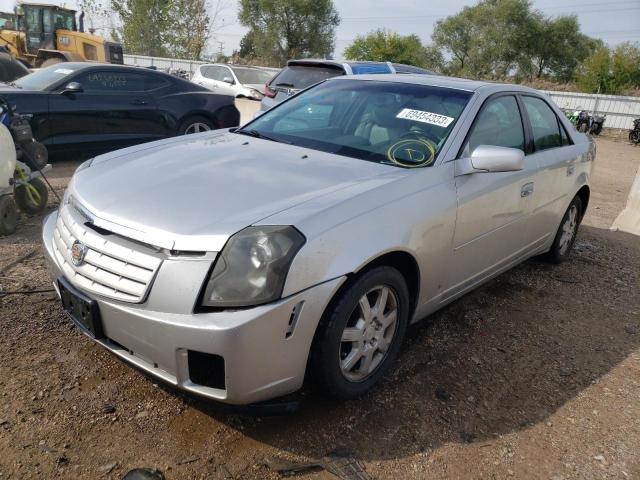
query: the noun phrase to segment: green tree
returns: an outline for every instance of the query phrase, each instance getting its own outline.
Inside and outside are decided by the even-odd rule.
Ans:
[[[439,69],[443,62],[442,56],[437,48],[425,47],[417,35],[402,36],[394,32],[382,30],[377,30],[362,36],[357,36],[351,45],[344,52],[345,58],[352,60],[387,61],[396,62],[428,68]]]
[[[202,54],[209,38],[211,24],[211,20],[207,12],[207,4],[206,0],[171,0],[169,7],[170,16],[169,27],[166,38],[168,52],[174,57],[195,60],[201,59]]]
[[[120,19],[122,40],[127,53],[155,56],[166,56],[168,52],[166,47],[167,41],[167,34],[170,23],[170,10],[171,4],[170,0],[112,0],[112,7]]]
[[[271,64],[281,66],[290,58],[324,57],[332,53],[334,48],[335,27],[339,24],[339,17],[332,0],[240,0],[240,10],[238,16],[240,23],[249,28],[256,55]]]
[[[581,33],[576,17],[564,16],[553,19],[545,17],[541,11],[532,8],[530,0],[482,0],[473,6],[464,8],[457,14],[437,22],[432,39],[435,45],[447,53],[450,60],[445,67],[448,73],[476,78],[500,79],[509,77],[526,78],[549,76],[564,82],[572,79],[578,65],[596,48],[596,42]]]
[[[613,51],[611,55],[611,80],[614,85],[614,88],[620,91],[631,88],[640,88],[640,43],[625,42],[617,46]]]
[[[601,46],[587,58],[582,65],[580,73],[577,76],[577,81],[579,86],[583,91],[591,93],[618,93],[612,84],[611,79],[611,61],[609,48],[605,46]]]

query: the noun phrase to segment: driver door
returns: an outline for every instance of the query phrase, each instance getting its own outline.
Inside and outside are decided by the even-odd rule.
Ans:
[[[145,90],[145,73],[109,70],[92,70],[80,74],[72,79],[83,87],[83,92],[67,94],[59,92],[52,93],[50,97],[50,123],[55,145],[68,149],[91,153],[108,151],[147,141],[156,140],[164,136],[158,125],[158,115],[154,99]]]
[[[462,294],[487,278],[522,258],[527,243],[526,234],[526,224],[532,210],[531,195],[534,190],[533,182],[537,167],[535,159],[525,156],[525,168],[520,171],[510,172],[476,173],[464,175],[457,174],[455,181],[458,204],[451,265],[449,287],[443,296],[443,300]],[[487,99],[476,119],[459,158],[469,157],[478,145],[490,145],[514,148],[525,150],[525,134],[519,105],[515,95],[502,95]]]

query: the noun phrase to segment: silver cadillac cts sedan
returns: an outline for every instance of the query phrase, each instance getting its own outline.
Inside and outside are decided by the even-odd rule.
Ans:
[[[240,129],[219,130],[137,146],[103,155],[82,164],[73,176],[60,209],[44,220],[43,239],[51,274],[65,310],[81,330],[118,357],[179,388],[230,404],[251,404],[299,390],[308,371],[329,395],[342,399],[358,397],[382,379],[400,351],[407,326],[533,255],[544,254],[555,263],[568,257],[589,201],[595,147],[586,135],[576,132],[549,98],[529,88],[431,76],[377,75],[329,79],[283,102]]]

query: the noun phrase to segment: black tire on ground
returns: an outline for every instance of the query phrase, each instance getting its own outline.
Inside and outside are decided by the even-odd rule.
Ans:
[[[583,122],[579,124],[578,129],[579,132],[586,133],[589,129],[588,124],[585,122]]]
[[[4,236],[12,234],[15,232],[17,226],[18,216],[16,205],[13,199],[10,195],[4,195],[0,197],[0,236]]]
[[[60,63],[65,62],[65,60],[61,58],[57,57],[53,57],[46,60],[41,64],[40,68],[45,68]]]
[[[337,294],[325,311],[315,334],[310,355],[310,373],[328,395],[341,400],[349,400],[363,395],[379,382],[396,359],[402,343],[408,322],[410,305],[408,289],[404,277],[397,269],[387,266],[380,266],[364,272],[354,279]],[[393,297],[397,309],[394,330],[390,335],[386,353],[377,352],[377,366],[362,378],[357,380],[348,378],[341,365],[360,343],[343,341],[343,334],[345,330],[365,323],[357,313],[360,308],[360,300],[366,298],[369,303],[372,294],[374,310],[377,302],[374,291],[380,287],[388,289],[389,297]],[[359,360],[354,363],[356,370],[364,369],[365,356],[358,356]],[[389,333],[391,328],[379,326],[372,333],[376,330]],[[375,317],[383,321],[385,312],[380,315],[376,312]],[[366,341],[362,343],[370,348],[374,340]]]
[[[46,166],[48,159],[48,152],[46,147],[42,143],[34,141],[20,143],[20,147],[23,151],[22,160],[33,170],[40,170]]]
[[[212,120],[202,116],[190,116],[183,120],[180,124],[177,131],[177,135],[183,135],[202,132],[210,130],[217,128]]]
[[[640,132],[634,130],[629,133],[629,141],[632,143],[636,144],[640,143]]]
[[[26,187],[22,185],[15,188],[15,199],[18,206],[22,211],[28,214],[37,214],[41,212],[46,208],[48,200],[48,187],[42,179],[35,177],[28,182],[36,189],[40,198],[38,202],[34,203],[29,196]]]
[[[566,260],[570,254],[576,238],[580,223],[582,219],[583,208],[581,198],[577,194],[571,202],[564,215],[558,229],[552,246],[550,251],[544,256],[553,263],[559,264]]]

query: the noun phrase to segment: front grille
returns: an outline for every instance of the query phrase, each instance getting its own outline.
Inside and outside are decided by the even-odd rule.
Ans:
[[[122,65],[124,62],[123,49],[121,45],[115,44],[106,44],[105,48],[106,48],[107,59],[106,59],[108,63],[114,64],[118,64]]]
[[[85,219],[75,219],[66,207],[60,210],[54,233],[53,249],[57,261],[67,278],[78,288],[110,298],[133,303],[143,302],[163,259],[150,248],[114,235],[104,235],[84,225]],[[83,263],[77,267],[71,260],[71,248],[76,240],[84,244],[87,248]]]

